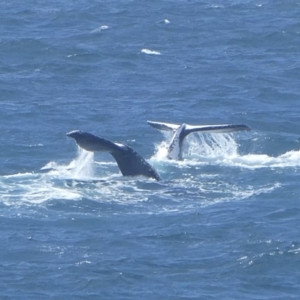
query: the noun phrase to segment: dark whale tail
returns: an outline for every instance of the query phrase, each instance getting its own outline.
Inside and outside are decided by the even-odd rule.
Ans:
[[[95,152],[108,152],[114,157],[123,176],[135,176],[142,175],[159,180],[161,179],[155,169],[147,162],[134,150],[130,147],[126,145],[111,142],[111,141],[101,138],[89,133],[77,130],[67,133],[67,136],[74,138],[77,144],[82,148],[88,151]]]
[[[239,131],[248,130],[246,131],[252,130],[248,126],[244,125],[236,124],[209,125],[194,125],[182,124],[182,125],[167,123],[147,121],[149,125],[155,128],[160,130],[171,131],[174,133],[172,139],[168,148],[168,159],[182,160],[182,148],[183,142],[186,136],[192,132],[215,133],[229,133]]]

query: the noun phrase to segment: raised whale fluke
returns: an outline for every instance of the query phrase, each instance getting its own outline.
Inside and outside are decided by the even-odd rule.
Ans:
[[[88,151],[95,152],[108,152],[114,157],[123,176],[135,176],[142,175],[148,177],[153,178],[159,181],[161,178],[153,167],[143,158],[134,150],[130,147],[126,145],[121,144],[112,142],[103,138],[96,136],[90,133],[75,130],[68,133],[67,132],[67,136],[75,139],[76,143],[82,148]]]
[[[168,154],[167,156],[169,159],[180,160],[182,159],[182,145],[184,140],[187,135],[193,132],[214,133],[229,133],[233,132],[246,130],[247,131],[252,130],[248,126],[240,124],[233,124],[211,125],[196,125],[180,124],[182,125],[167,123],[159,122],[147,121],[148,124],[155,128],[160,130],[171,131],[174,133],[168,148]]]

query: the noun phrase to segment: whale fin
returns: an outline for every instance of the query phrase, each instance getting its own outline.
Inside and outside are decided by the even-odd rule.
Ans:
[[[147,177],[153,178],[159,181],[161,178],[153,167],[133,149],[126,145],[115,143],[100,137],[94,135],[89,133],[77,130],[67,133],[67,136],[74,138],[77,144],[82,148],[88,151],[95,152],[108,152],[114,157],[123,176],[134,176],[143,175]]]
[[[232,124],[210,125],[190,125],[186,124],[186,128],[185,129],[187,133],[186,135],[192,132],[199,131],[203,132],[218,133],[228,133],[232,132],[245,130],[247,131],[252,130],[248,126],[240,124]],[[164,131],[175,131],[182,125],[161,122],[147,121],[148,124],[154,128]]]
[[[153,127],[160,130],[169,131],[176,131],[180,126],[180,125],[168,123],[158,122],[151,121],[147,121],[148,124]]]
[[[193,132],[215,133],[229,133],[239,131],[248,131],[252,130],[248,126],[241,124],[222,124],[220,125],[186,125],[186,134],[185,136]]]
[[[180,125],[168,123],[156,122],[151,121],[147,121],[149,125],[155,128],[160,130],[164,130],[173,131],[174,133],[168,148],[168,154],[167,156],[169,159],[180,160],[182,159],[182,148],[183,142],[186,136],[193,132],[212,133],[229,133],[239,131],[247,131],[252,130],[248,126],[241,124],[232,124],[210,125],[192,125],[184,124]]]

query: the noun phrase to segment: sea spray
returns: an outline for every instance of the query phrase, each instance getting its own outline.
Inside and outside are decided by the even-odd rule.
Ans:
[[[236,156],[237,154],[238,144],[234,139],[232,134],[217,134],[195,133],[190,135],[184,140],[183,145],[183,155],[184,159],[188,159],[188,157],[203,157],[207,158],[226,157]],[[168,152],[168,146],[170,142],[171,135],[167,132],[163,132],[165,140],[156,146],[156,152],[154,156],[155,160],[162,160],[166,159]]]
[[[75,178],[82,178],[80,179],[86,178],[90,178],[94,176],[94,166],[93,168],[94,160],[94,154],[95,153],[86,151],[80,148],[79,148],[78,152],[78,156],[73,162],[73,168],[72,173]]]
[[[185,152],[192,156],[218,157],[228,157],[237,155],[238,144],[234,139],[232,134],[220,134],[216,133],[212,134],[206,134],[208,133],[203,134],[195,133],[186,139],[186,143]]]

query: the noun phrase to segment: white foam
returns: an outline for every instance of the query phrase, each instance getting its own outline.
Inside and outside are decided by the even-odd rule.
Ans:
[[[37,174],[25,173],[23,174],[16,174],[13,176],[5,176],[6,181],[2,182],[2,185],[0,190],[1,198],[1,202],[9,206],[16,204],[39,204],[52,199],[62,199],[67,200],[76,199],[81,199],[81,195],[71,189],[67,189],[63,186],[56,185],[57,180],[52,176],[48,174]],[[1,188],[5,187],[5,189]]]
[[[40,169],[44,171],[50,170],[46,173],[25,173],[3,176],[4,182],[2,182],[0,193],[2,202],[10,205],[18,201],[24,204],[28,203],[37,204],[53,199],[74,200],[82,199],[82,191],[67,187],[63,184],[63,180],[68,179],[86,180],[93,178],[93,153],[80,149],[79,150],[77,158],[71,161],[69,165],[59,165],[54,162],[50,162]]]
[[[296,167],[300,167],[300,151],[289,151],[277,157],[274,157],[263,154],[251,154],[240,156],[233,157],[231,160],[231,165],[238,166],[248,168],[277,168]]]
[[[151,159],[163,177],[164,168],[168,169],[169,181],[156,182],[143,177],[123,177],[119,172],[115,172],[117,167],[115,162],[100,162],[94,163],[94,155],[79,148],[77,157],[68,164],[60,164],[56,162],[50,162],[42,168],[43,173],[24,173],[4,176],[0,177],[0,202],[9,205],[38,205],[53,199],[77,201],[83,199],[91,199],[100,203],[117,203],[121,205],[132,205],[150,213],[167,213],[182,212],[209,205],[226,201],[233,201],[240,200],[265,193],[270,193],[281,186],[276,182],[262,183],[256,182],[252,185],[237,181],[235,184],[216,173],[202,173],[201,168],[205,165],[216,165],[236,167],[253,168],[296,167],[300,165],[300,151],[289,151],[277,157],[271,157],[265,154],[253,154],[239,155],[238,145],[231,134],[217,134],[204,136],[200,134],[191,134],[185,142],[184,161],[167,160],[167,148],[168,142],[164,141],[157,146],[156,153]],[[165,132],[166,139],[171,138],[170,134]],[[134,209],[129,212],[140,211]],[[147,201],[147,205],[142,204]],[[99,168],[94,169],[95,165]]]
[[[161,53],[160,52],[148,49],[143,49],[142,48],[141,53],[144,53],[150,55],[161,55]]]
[[[104,30],[110,29],[109,28],[109,26],[105,25],[103,25],[91,31],[91,33],[100,33]]]

